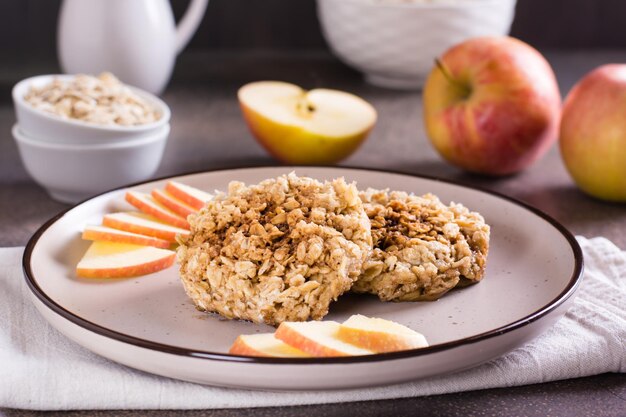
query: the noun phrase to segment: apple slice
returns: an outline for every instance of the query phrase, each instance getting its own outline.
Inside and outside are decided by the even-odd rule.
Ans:
[[[296,85],[275,81],[261,81],[247,84],[239,89],[238,97],[244,118],[254,136],[267,151],[281,161],[293,164],[327,164],[340,161],[353,153],[367,136],[376,123],[377,115],[376,111],[369,103],[358,97],[349,93],[330,89],[317,89],[306,91]]]
[[[127,201],[138,209],[147,214],[154,216],[160,220],[180,228],[189,229],[189,224],[186,219],[177,214],[153,199],[150,195],[134,191],[128,191],[125,196],[126,200]]]
[[[161,239],[140,234],[120,230],[105,226],[101,226],[87,225],[83,231],[82,235],[82,239],[96,241],[106,241],[122,243],[128,243],[132,244],[157,247],[166,249],[170,247],[171,242]]]
[[[131,244],[94,241],[76,267],[76,272],[78,276],[86,278],[114,278],[138,276],[153,273],[170,267],[175,261],[176,253],[170,250]]]
[[[205,204],[213,198],[213,195],[198,189],[176,181],[169,181],[165,187],[165,191],[198,210],[204,207]]]
[[[341,325],[338,330],[338,338],[343,341],[350,344],[379,353],[389,352],[426,347],[428,343],[423,335],[397,323],[383,319],[377,318],[371,318],[361,315],[353,315]]]
[[[135,212],[121,212],[119,213],[106,214],[103,218],[103,225],[116,229],[158,238],[172,242],[176,242],[176,234],[186,235],[190,234],[189,230],[184,229],[173,226],[160,221],[152,216],[143,213]]]
[[[183,201],[175,197],[171,194],[165,191],[159,189],[155,189],[151,191],[151,196],[158,202],[172,211],[181,216],[185,218],[191,214],[197,213],[198,210],[196,208],[189,205]]]
[[[265,333],[267,334],[244,335],[240,335],[235,341],[228,352],[236,355],[249,356],[272,357],[310,357],[310,355],[283,342],[275,338],[273,333]]]
[[[280,324],[275,333],[276,338],[293,347],[303,351],[315,357],[366,355],[374,353],[370,350],[360,348],[345,342],[338,339],[339,323],[332,321],[313,321],[309,322],[284,322]]]

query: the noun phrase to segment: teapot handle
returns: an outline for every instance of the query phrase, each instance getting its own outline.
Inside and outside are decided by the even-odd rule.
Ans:
[[[177,26],[176,39],[176,54],[180,53],[185,48],[197,29],[205,13],[209,0],[191,0],[188,6],[187,10]]]

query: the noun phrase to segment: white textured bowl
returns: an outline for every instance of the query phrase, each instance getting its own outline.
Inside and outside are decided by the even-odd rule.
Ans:
[[[411,3],[395,4],[375,3],[365,0],[317,0],[318,14],[324,36],[333,51],[342,61],[364,73],[367,81],[380,86],[402,89],[417,89],[422,87],[435,59],[451,46],[471,37],[508,34],[514,15],[516,0],[458,0],[454,2]]]
[[[25,101],[24,97],[31,86],[40,87],[51,82],[55,77],[63,80],[72,79],[74,75],[42,75],[25,79],[19,82],[13,87],[12,94],[17,120],[21,131],[30,138],[51,143],[83,145],[88,144],[105,144],[115,142],[122,142],[152,135],[161,131],[169,122],[171,114],[169,107],[157,97],[151,94],[133,87],[129,87],[133,92],[144,99],[156,108],[161,115],[160,119],[155,122],[136,126],[106,126],[63,118],[33,107]]]
[[[47,143],[30,138],[21,131],[21,125],[13,125],[12,132],[17,144],[21,158],[28,172],[34,180],[46,189],[52,198],[62,202],[75,203],[95,194],[120,186],[149,179],[156,171],[160,163],[170,129],[170,124],[165,125],[150,135],[120,143],[92,145],[72,145]]]

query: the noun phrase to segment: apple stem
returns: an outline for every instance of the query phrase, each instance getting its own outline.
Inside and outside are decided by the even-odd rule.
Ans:
[[[471,90],[467,85],[461,82],[454,78],[446,66],[437,58],[435,58],[435,63],[437,67],[442,73],[447,80],[453,85],[460,89],[462,91],[465,98],[469,97]]]

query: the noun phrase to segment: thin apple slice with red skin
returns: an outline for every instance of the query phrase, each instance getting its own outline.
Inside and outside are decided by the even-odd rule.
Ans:
[[[189,235],[189,230],[184,229],[169,225],[152,216],[138,212],[121,212],[103,215],[103,225],[116,229],[144,235],[154,237],[172,242],[176,242],[176,236],[180,234],[184,236]]]
[[[310,322],[284,322],[280,324],[275,333],[276,338],[293,347],[309,354],[314,357],[325,357],[348,356],[364,355],[373,354],[374,352],[346,343],[338,339],[339,323],[332,321],[312,321]]]
[[[266,334],[240,335],[235,341],[228,352],[231,354],[244,356],[267,357],[288,357],[292,358],[303,357],[310,357],[310,355],[283,342],[275,338],[273,333],[264,333]]]
[[[88,278],[121,278],[145,275],[160,271],[173,265],[177,254],[173,251],[154,247],[112,242],[95,241],[90,246],[85,254],[76,267],[76,272],[79,277]]]
[[[149,195],[144,193],[133,191],[128,191],[125,196],[125,200],[141,211],[157,218],[162,221],[177,227],[189,230],[190,226],[186,219],[180,216],[155,200]]]
[[[175,181],[168,181],[165,187],[165,191],[169,193],[173,196],[198,210],[202,209],[206,203],[212,199],[213,195],[211,194],[191,186]]]
[[[105,241],[121,243],[125,243],[148,246],[166,249],[170,247],[171,243],[170,241],[157,238],[136,233],[129,232],[105,226],[87,225],[83,231],[81,239],[95,241]]]
[[[350,344],[379,353],[391,352],[412,349],[427,347],[428,344],[424,336],[400,324],[390,321],[378,318],[371,318],[361,315],[354,315],[340,325],[338,332],[338,338],[343,341]]]
[[[158,202],[172,211],[186,219],[190,214],[198,213],[198,209],[189,205],[166,191],[158,189],[153,189],[150,195]]]

